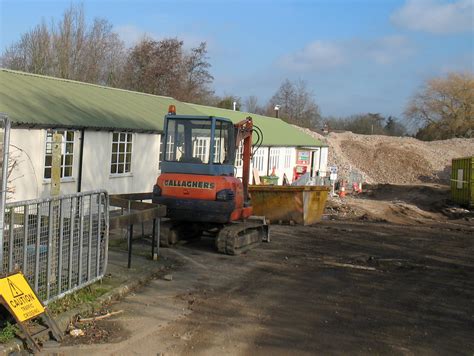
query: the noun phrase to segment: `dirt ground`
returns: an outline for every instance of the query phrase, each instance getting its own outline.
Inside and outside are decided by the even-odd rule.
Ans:
[[[412,225],[445,223],[470,224],[474,223],[474,212],[453,204],[450,200],[450,190],[449,186],[437,184],[420,184],[408,185],[377,184],[373,185],[364,185],[363,193],[355,195],[349,194],[343,199],[336,197],[329,198],[326,207],[326,218],[333,220],[346,220],[387,222],[404,225]]]
[[[93,327],[106,335],[101,344],[87,345],[88,338],[77,338],[67,346],[45,350],[44,354],[139,355],[228,354],[236,355],[393,354],[407,355],[422,354],[459,354],[472,355],[474,351],[474,225],[470,213],[460,210],[453,215],[443,213],[449,206],[444,203],[432,204],[445,196],[444,188],[434,186],[418,187],[375,189],[364,196],[349,198],[343,202],[331,201],[325,221],[312,227],[272,225],[272,241],[238,257],[220,255],[214,252],[212,240],[207,239],[161,251],[162,258],[175,259],[179,262],[171,273],[172,280],[158,279],[108,308],[113,311],[123,310],[122,314],[100,321]],[[404,214],[389,209],[401,204],[410,212],[419,209],[420,216],[404,218]],[[337,202],[341,211],[360,209],[356,214],[337,214],[331,211]],[[406,197],[418,196],[412,202]]]

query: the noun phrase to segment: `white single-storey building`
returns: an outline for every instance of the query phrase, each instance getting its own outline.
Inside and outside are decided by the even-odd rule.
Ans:
[[[63,134],[61,165],[61,193],[66,194],[90,190],[105,189],[111,193],[150,192],[159,172],[161,135],[163,128],[163,118],[170,104],[176,105],[178,114],[227,117],[236,123],[250,115],[263,133],[263,141],[253,158],[253,165],[262,176],[275,172],[281,182],[284,173],[291,182],[296,166],[306,165],[309,172],[326,171],[327,163],[327,146],[279,119],[246,113],[180,102],[172,98],[159,96],[8,70],[0,69],[0,112],[6,113],[12,122],[10,156],[16,163],[11,175],[9,185],[14,191],[9,200],[14,201],[50,196],[52,134],[56,131]],[[237,176],[241,176],[241,157],[236,155]]]

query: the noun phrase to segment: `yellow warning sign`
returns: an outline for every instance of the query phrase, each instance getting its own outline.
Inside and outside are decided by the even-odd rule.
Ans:
[[[22,322],[44,313],[44,308],[22,273],[17,273],[0,279],[0,295],[17,319],[18,321]]]

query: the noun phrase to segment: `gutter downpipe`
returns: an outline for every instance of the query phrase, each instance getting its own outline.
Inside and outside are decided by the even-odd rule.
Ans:
[[[322,154],[322,150],[323,148],[324,147],[320,146],[319,151],[319,160],[318,171],[322,170],[321,169]]]
[[[82,183],[83,163],[83,156],[84,144],[85,132],[85,128],[82,128],[81,131],[79,158],[79,168],[78,173],[77,192],[81,192],[82,188]]]
[[[268,146],[267,164],[267,174],[265,175],[269,176],[270,175],[269,171],[270,167],[270,156],[271,146]]]

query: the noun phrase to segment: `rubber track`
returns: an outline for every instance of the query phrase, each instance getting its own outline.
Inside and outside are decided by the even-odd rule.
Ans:
[[[164,221],[166,222],[162,222],[160,228],[160,237],[159,242],[160,240],[160,246],[164,247],[168,247],[170,246],[169,237],[170,232],[172,227],[172,223],[168,221]]]
[[[263,235],[262,224],[260,223],[244,222],[246,223],[235,223],[225,226],[219,233],[216,240],[216,246],[219,252],[230,255],[238,255],[258,245],[262,241]]]

